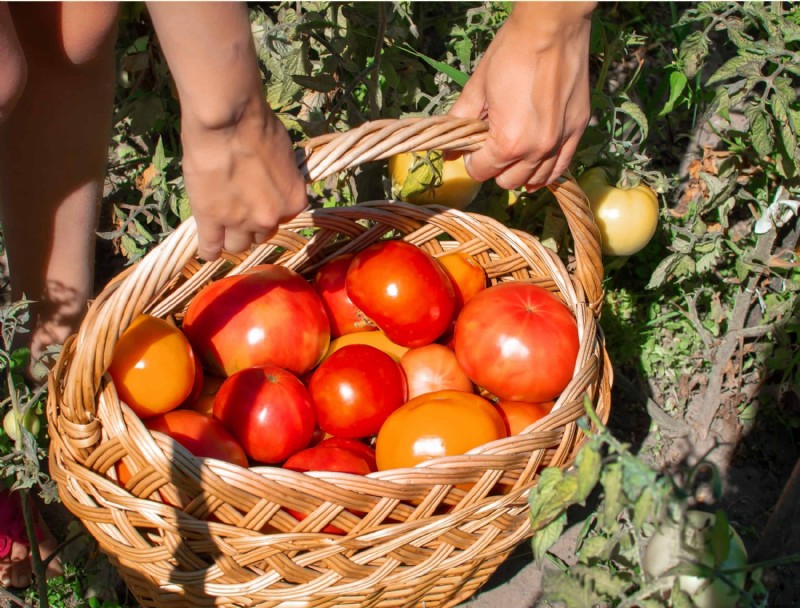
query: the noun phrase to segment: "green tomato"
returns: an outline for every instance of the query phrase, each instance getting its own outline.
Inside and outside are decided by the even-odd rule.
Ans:
[[[663,578],[664,573],[682,563],[695,562],[699,561],[711,567],[715,564],[711,541],[715,518],[714,514],[698,511],[687,511],[685,522],[685,529],[682,537],[682,526],[671,521],[662,524],[651,538],[645,550],[642,566],[645,574],[650,578]],[[690,596],[698,608],[732,608],[736,603],[739,596],[738,592],[722,580],[684,574],[679,576],[679,587]],[[747,554],[743,543],[736,531],[729,527],[728,553],[716,569],[723,570],[741,568],[747,564]],[[737,572],[726,576],[740,589],[745,583],[745,572]],[[665,577],[673,581],[675,576]]]
[[[19,429],[15,413],[12,407],[6,414],[3,420],[3,429],[11,440],[16,442],[19,438]],[[23,417],[22,422],[23,425],[35,438],[41,429],[41,422],[39,416],[33,410],[29,410]]]
[[[606,171],[601,167],[595,167],[585,171],[577,181],[587,196],[593,216],[601,234],[602,252],[607,255],[624,256],[632,255],[646,246],[653,236],[658,225],[659,207],[657,196],[653,190],[644,184],[628,189],[619,188],[609,183]]]

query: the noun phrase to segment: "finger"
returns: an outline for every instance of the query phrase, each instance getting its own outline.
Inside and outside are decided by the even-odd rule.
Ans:
[[[197,221],[198,241],[198,257],[203,260],[210,261],[216,260],[220,255],[223,247],[225,232],[223,226],[211,225],[206,222],[201,222]]]
[[[259,245],[265,243],[277,234],[277,228],[269,232],[253,232],[253,238],[254,242]]]
[[[580,140],[580,137],[573,137],[564,144],[559,152],[551,174],[546,180],[546,185],[553,183],[567,171],[569,167]]]
[[[530,192],[546,186],[549,182],[549,180],[557,161],[557,157],[552,157],[543,160],[537,167],[535,171],[530,175],[525,183],[526,189]]]
[[[242,253],[249,249],[253,243],[254,240],[253,233],[249,231],[229,228],[226,228],[224,238],[224,250],[234,254]]]

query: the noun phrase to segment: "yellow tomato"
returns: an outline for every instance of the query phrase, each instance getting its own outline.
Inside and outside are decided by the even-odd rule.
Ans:
[[[432,170],[426,169],[420,174],[429,187],[423,191],[408,195],[403,195],[403,187],[411,169],[417,161],[422,162],[425,152],[409,152],[397,155],[389,159],[389,170],[391,178],[393,194],[401,200],[417,205],[436,204],[458,209],[463,209],[473,201],[477,195],[482,183],[471,178],[466,171],[463,156],[450,160],[444,160],[440,166],[441,152],[435,151],[430,153],[431,161],[435,167],[441,166],[441,179],[437,180]]]
[[[410,349],[392,342],[381,330],[373,330],[375,331],[358,332],[344,335],[332,340],[323,360],[328,358],[331,354],[343,347],[352,344],[363,344],[372,346],[390,355],[394,360],[399,362],[400,358]]]
[[[608,177],[603,167],[595,167],[585,172],[577,181],[587,196],[593,216],[601,234],[603,254],[621,256],[632,255],[646,246],[654,234],[658,224],[659,208],[658,200],[655,192],[644,184],[628,189],[619,188],[608,182]]]

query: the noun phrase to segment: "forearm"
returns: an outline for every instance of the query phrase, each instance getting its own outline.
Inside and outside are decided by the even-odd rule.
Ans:
[[[591,26],[591,16],[598,2],[535,2],[515,2],[508,23],[512,27],[516,28],[527,35],[530,43],[547,46],[556,38],[569,37],[588,32]]]
[[[245,2],[147,2],[148,10],[179,93],[183,120],[194,122],[207,129],[220,129],[236,124],[253,105],[262,103],[262,87]]]

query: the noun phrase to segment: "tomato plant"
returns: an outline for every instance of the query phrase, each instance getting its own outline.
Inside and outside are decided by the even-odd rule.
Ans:
[[[554,295],[539,286],[522,282],[509,282],[495,285],[477,294],[461,311],[455,325],[454,348],[459,365],[474,382],[502,399],[514,401],[542,402],[556,398],[568,384],[573,375],[579,347],[579,341],[576,321],[570,310]]]
[[[608,255],[623,256],[632,255],[646,246],[654,235],[658,224],[659,210],[658,200],[654,191],[644,184],[628,189],[621,188],[609,183],[608,175],[603,167],[593,167],[585,172],[577,181],[587,196],[593,216],[601,234],[602,252]]]
[[[391,356],[371,346],[355,344],[343,347],[325,360],[313,373],[309,382],[309,388],[316,412],[319,426],[329,434],[337,437],[356,438],[365,437],[376,433],[388,416],[405,402],[407,392],[405,378],[401,367]]]
[[[213,415],[222,422],[241,444],[248,456],[261,463],[279,463],[310,444],[315,428],[315,414],[310,394],[302,382],[289,371],[273,366],[262,366],[241,370],[228,377],[219,388],[214,402]]]
[[[379,470],[410,467],[430,459],[438,457],[463,454],[476,447],[507,436],[505,424],[497,409],[487,400],[475,394],[461,391],[446,390],[422,395],[410,400],[392,414],[378,431],[376,446],[376,459]]]
[[[461,368],[453,351],[444,345],[435,343],[408,350],[400,359],[400,364],[405,374],[408,388],[408,398],[410,399],[422,394],[444,390],[456,390],[470,392],[474,392],[474,385]]]
[[[388,240],[374,244],[354,256],[346,277],[346,289],[352,300],[395,343],[410,347],[422,346],[433,342],[448,329],[455,313],[455,293],[451,282],[440,265],[428,254],[412,244],[397,240]]]
[[[353,254],[343,254],[324,264],[314,276],[312,283],[322,301],[329,318],[331,327],[331,337],[337,337],[357,332],[362,332],[374,330],[376,325],[352,302],[346,291],[345,282],[347,271],[354,256]]]
[[[119,397],[142,419],[164,413],[176,408],[189,397],[195,383],[197,362],[192,348],[186,337],[178,328],[164,320],[148,315],[139,315],[123,333],[115,346],[108,372],[114,382]]]
[[[483,183],[475,180],[467,173],[463,156],[452,159],[444,159],[441,151],[432,151],[428,153],[407,152],[391,157],[388,164],[392,185],[393,195],[406,202],[420,205],[437,204],[462,210],[475,199]]]
[[[554,401],[550,401],[542,403],[533,403],[514,401],[509,401],[499,400],[496,405],[505,422],[509,435],[515,435],[521,433],[524,429],[545,416],[551,411],[554,405]]]
[[[195,296],[188,306],[184,320],[183,329],[208,370],[217,375],[226,376],[243,369],[264,365],[275,365],[299,375],[309,370],[318,363],[326,351],[330,340],[330,324],[322,302],[313,287],[299,274],[280,265],[265,264],[242,274],[223,278],[208,285]]]

